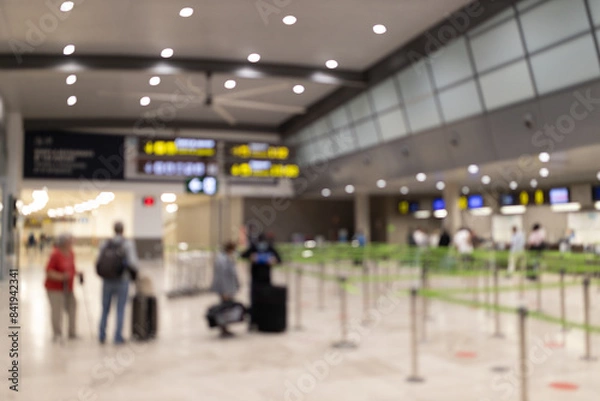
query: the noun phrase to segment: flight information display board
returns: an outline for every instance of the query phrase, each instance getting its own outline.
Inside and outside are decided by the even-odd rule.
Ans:
[[[283,178],[292,179],[299,177],[300,173],[299,165],[287,162],[290,157],[290,151],[288,147],[280,145],[258,142],[252,142],[250,143],[230,143],[226,144],[225,149],[226,164],[227,174],[232,177],[247,178],[254,178],[277,179]]]

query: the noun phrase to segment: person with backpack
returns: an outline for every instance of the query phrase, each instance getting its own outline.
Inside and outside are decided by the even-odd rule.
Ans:
[[[117,301],[117,323],[114,338],[114,344],[123,344],[125,340],[122,335],[125,308],[128,297],[129,280],[136,280],[138,269],[138,259],[135,245],[132,241],[128,240],[123,237],[124,228],[123,223],[117,221],[114,225],[114,230],[115,236],[101,245],[98,258],[96,262],[96,267],[98,275],[103,279],[102,298],[102,312],[99,330],[99,340],[102,345],[106,340],[106,326],[112,300],[115,297]]]

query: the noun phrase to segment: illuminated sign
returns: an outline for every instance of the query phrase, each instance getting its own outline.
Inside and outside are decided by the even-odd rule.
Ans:
[[[519,196],[519,199],[520,205],[526,206],[529,205],[530,200],[530,196],[528,192],[524,191],[522,191]]]
[[[534,196],[534,200],[536,205],[543,205],[545,202],[545,195],[543,190],[539,189],[535,191]]]
[[[154,206],[155,202],[155,201],[154,197],[150,196],[145,196],[147,197],[143,197],[142,201],[144,206],[149,207],[150,207]]]
[[[468,209],[475,209],[482,208],[484,205],[484,200],[482,195],[472,195],[468,197],[467,203]]]
[[[290,151],[287,146],[273,145],[266,143],[246,143],[244,144],[229,144],[227,150],[227,154],[235,158],[246,159],[260,159],[276,161],[280,161],[287,160],[290,156]]]
[[[398,210],[400,214],[405,215],[406,215],[417,212],[419,209],[419,202],[400,201],[398,205]]]
[[[444,210],[445,208],[445,202],[443,198],[435,198],[432,203],[432,207],[433,211]]]
[[[177,138],[173,139],[145,139],[140,140],[140,153],[147,156],[171,157],[176,156],[187,156],[210,157],[215,156],[216,152],[216,145],[214,140],[208,139],[186,138]]]
[[[210,176],[216,176],[218,173],[218,164],[214,163],[183,161],[144,160],[140,160],[138,164],[138,172],[149,175],[162,176],[177,176],[184,177],[209,175]]]
[[[467,196],[461,196],[459,199],[458,205],[460,210],[467,210],[468,206],[468,200]]]
[[[203,194],[211,196],[217,194],[217,179],[214,177],[194,177],[186,180],[185,187],[186,192],[194,194]]]
[[[269,160],[250,160],[247,162],[231,164],[228,170],[231,176],[238,177],[250,177],[273,178],[288,178],[293,179],[298,177],[300,173],[299,167],[294,164],[288,164],[276,163]]]

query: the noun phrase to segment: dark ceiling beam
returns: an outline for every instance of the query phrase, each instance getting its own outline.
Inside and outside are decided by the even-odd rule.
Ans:
[[[429,56],[438,49],[501,12],[521,0],[477,0],[455,12],[408,43],[399,48],[367,69],[365,74],[367,85],[361,88],[353,87],[341,88],[333,93],[310,106],[304,115],[292,117],[279,126],[279,131],[285,136],[295,133],[304,127],[314,122],[350,100],[411,64]]]
[[[289,78],[306,80],[317,83],[356,87],[366,87],[365,75],[361,72],[342,70],[333,70],[303,66],[269,63],[252,63],[221,60],[199,59],[167,59],[138,56],[75,55],[69,56],[36,54],[16,56],[11,54],[0,54],[0,70],[53,69],[70,72],[75,72],[83,70],[125,70],[146,71],[150,73],[198,73],[207,72],[228,74],[243,78]]]
[[[153,131],[186,129],[209,130],[214,131],[218,135],[218,131],[234,131],[258,133],[278,134],[277,130],[272,126],[253,125],[241,124],[233,126],[223,123],[218,123],[191,121],[184,121],[162,122],[140,119],[116,119],[94,118],[57,119],[47,118],[27,118],[23,121],[25,130],[63,129],[91,128],[120,129],[125,134],[129,133],[134,134],[151,134]]]

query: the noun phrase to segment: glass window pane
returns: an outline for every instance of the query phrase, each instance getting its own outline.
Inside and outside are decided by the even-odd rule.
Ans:
[[[517,3],[517,8],[519,11],[528,9],[528,8],[540,3],[546,0],[525,0]]]
[[[437,52],[432,54],[430,59],[437,88],[442,88],[448,85],[472,76],[473,72],[464,38],[460,38]]]
[[[474,37],[484,31],[500,22],[505,20],[515,15],[514,9],[511,6],[497,15],[480,25],[470,31],[469,34],[470,37]]]
[[[412,100],[421,98],[433,93],[432,86],[429,77],[429,75],[425,61],[420,61],[406,68],[402,71],[398,75],[403,98],[404,101],[408,103]]]
[[[590,34],[579,39],[568,42],[558,47],[550,49],[542,53],[532,57],[531,61],[538,90],[538,93],[542,94],[573,85],[583,81],[590,80],[600,75],[600,69],[594,43]]]
[[[472,39],[471,44],[477,70],[481,72],[488,70],[501,64],[524,56],[524,51],[520,37],[517,21],[513,19],[492,29],[477,37]]]
[[[362,149],[373,146],[379,143],[379,135],[377,131],[376,125],[372,119],[368,119],[356,125],[355,128],[359,147]]]
[[[336,156],[340,156],[349,153],[353,152],[356,148],[356,143],[354,133],[352,129],[348,127],[346,127],[332,134],[332,139],[334,143],[335,147],[335,152]]]
[[[474,115],[482,113],[483,109],[479,97],[475,81],[469,81],[469,82],[442,92],[439,96],[444,117],[446,122],[451,122]]]
[[[589,0],[590,9],[593,20],[595,25],[596,25],[600,24],[600,0]]]
[[[327,137],[323,137],[323,138],[314,142],[312,148],[315,154],[315,160],[320,161],[328,159],[334,157],[334,144],[331,138]]]
[[[441,120],[433,97],[429,97],[425,99],[411,104],[407,104],[406,108],[412,132],[414,133],[435,127],[441,125]]]
[[[349,106],[351,114],[353,121],[356,121],[362,119],[371,115],[372,113],[368,98],[366,93],[363,93],[355,98],[351,101]]]
[[[312,125],[313,131],[312,133],[313,137],[319,137],[331,131],[327,121],[327,117],[324,117],[318,120]]]
[[[480,81],[486,108],[490,110],[533,97],[535,95],[528,68],[525,61],[520,61],[508,66],[480,77]]]
[[[375,108],[375,112],[380,112],[391,108],[399,105],[400,103],[396,88],[395,82],[393,77],[384,81],[376,86],[372,89],[371,94]]]
[[[395,109],[384,114],[378,116],[383,141],[388,141],[407,135],[407,129],[403,114],[401,108],[395,108]]]
[[[521,18],[525,39],[529,52],[533,52],[570,36],[584,31],[589,28],[589,24],[583,0],[552,0],[522,15]]]
[[[314,129],[312,124],[308,126],[299,131],[297,135],[298,135],[298,142],[302,143],[308,141],[313,137],[314,133]]]
[[[333,127],[335,129],[343,127],[349,125],[350,121],[349,120],[347,111],[345,107],[346,106],[342,106],[340,107],[339,107],[330,114],[330,120]]]

